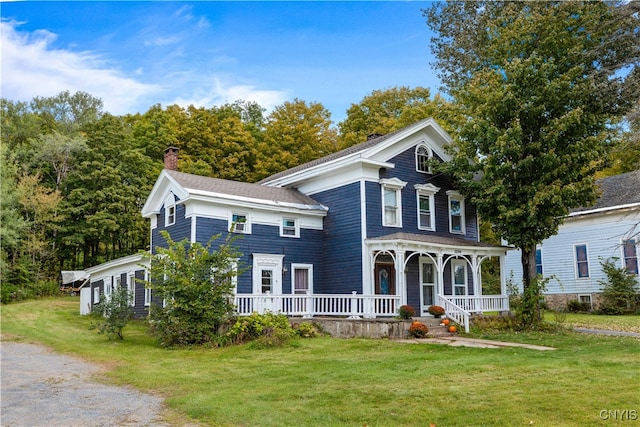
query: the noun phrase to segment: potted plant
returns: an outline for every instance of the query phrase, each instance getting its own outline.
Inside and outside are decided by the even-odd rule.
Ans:
[[[443,307],[436,305],[432,305],[428,308],[428,312],[436,318],[439,318],[446,313]]]
[[[401,319],[403,319],[407,320],[412,318],[416,314],[415,309],[411,306],[407,305],[403,305],[399,307],[398,314]]]
[[[408,331],[410,336],[417,338],[423,338],[427,335],[428,331],[428,327],[423,323],[418,321],[413,321]]]

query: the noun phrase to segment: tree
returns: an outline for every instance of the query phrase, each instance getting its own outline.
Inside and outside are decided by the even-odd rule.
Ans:
[[[638,55],[637,40],[638,16],[615,14],[616,6],[601,2],[483,2],[438,3],[424,13],[436,35],[432,42],[440,77],[461,114],[452,148],[453,161],[440,168],[453,176],[460,191],[477,206],[479,215],[493,224],[498,235],[522,250],[524,294],[536,296],[527,289],[536,284],[535,248],[537,244],[554,234],[571,208],[590,205],[598,197],[593,174],[603,167],[608,138],[608,125],[626,113],[636,100],[630,96],[625,83],[637,73]],[[536,319],[531,313],[525,313],[525,319]]]
[[[152,305],[150,312],[152,331],[162,346],[205,344],[217,344],[221,326],[232,319],[235,308],[233,302],[234,288],[233,279],[238,273],[237,261],[241,256],[233,245],[233,238],[228,237],[215,251],[213,245],[221,236],[214,234],[206,246],[196,242],[191,243],[187,239],[177,242],[173,241],[167,232],[163,231],[162,235],[167,243],[167,247],[157,247],[156,252],[151,259],[150,279],[146,286],[152,290],[154,296],[166,302],[163,306]]]
[[[331,114],[322,104],[313,102],[307,103],[296,98],[292,101],[276,107],[272,113],[268,116],[264,133],[264,141],[259,145],[256,173],[259,179],[324,156],[337,151],[337,132],[332,127]]]
[[[85,92],[79,91],[73,94],[68,91],[64,91],[53,97],[36,97],[31,102],[31,110],[41,117],[46,130],[45,133],[56,131],[65,135],[73,136],[79,132],[82,126],[97,120],[103,115],[103,101]]]
[[[636,274],[629,272],[626,267],[618,268],[616,265],[616,259],[600,260],[602,270],[606,276],[606,280],[599,280],[599,283],[602,287],[602,299],[600,305],[600,311],[605,314],[613,315],[628,314],[633,314],[640,310],[640,292],[639,283],[636,278]]]
[[[102,300],[94,306],[92,314],[100,320],[96,323],[92,323],[89,329],[97,329],[99,334],[107,334],[110,341],[113,338],[124,339],[123,332],[124,328],[133,317],[132,296],[131,292],[123,285],[114,289],[109,297],[104,296]]]
[[[425,118],[434,117],[448,130],[451,110],[448,103],[438,94],[432,100],[430,89],[421,87],[411,88],[403,86],[382,90],[375,90],[358,104],[352,104],[347,111],[347,118],[339,124],[340,134],[340,148],[345,148],[364,141],[372,134],[387,134],[400,129]]]

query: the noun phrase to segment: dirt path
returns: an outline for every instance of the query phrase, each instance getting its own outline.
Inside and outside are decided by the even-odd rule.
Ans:
[[[0,425],[5,426],[35,427],[40,426],[63,426],[67,427],[84,426],[169,426],[162,416],[163,408],[162,399],[127,388],[107,385],[92,380],[92,375],[100,372],[100,368],[75,358],[56,354],[42,346],[16,342],[1,341],[0,346],[1,403],[0,414]]]

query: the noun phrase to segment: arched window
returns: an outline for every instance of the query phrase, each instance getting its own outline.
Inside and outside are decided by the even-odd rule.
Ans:
[[[429,165],[429,161],[433,155],[431,149],[425,144],[423,143],[416,146],[415,156],[416,160],[416,171],[424,173],[431,173],[431,169]]]

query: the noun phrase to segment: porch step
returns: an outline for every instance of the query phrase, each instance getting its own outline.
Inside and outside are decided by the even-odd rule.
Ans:
[[[432,337],[449,336],[453,335],[448,330],[448,326],[441,326],[442,318],[436,318],[429,316],[426,317],[414,317],[410,320],[415,321],[419,321],[425,324],[428,328],[428,336]]]

